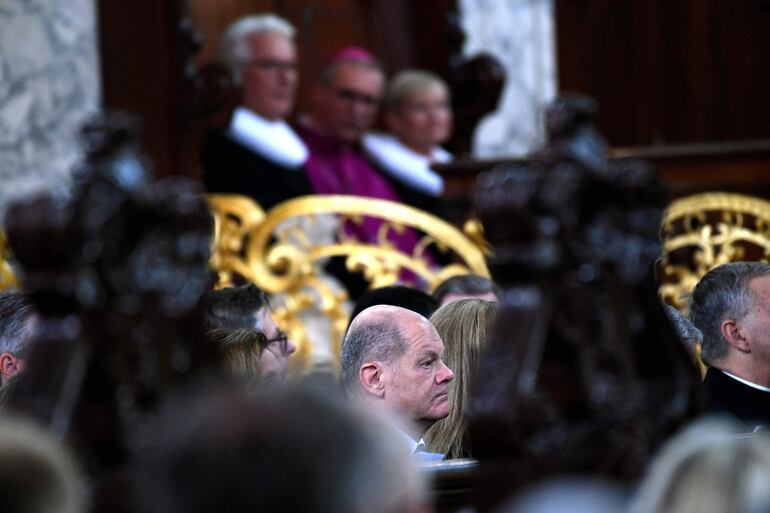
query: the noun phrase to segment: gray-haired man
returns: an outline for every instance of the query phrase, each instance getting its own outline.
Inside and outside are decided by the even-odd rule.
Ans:
[[[752,428],[770,423],[770,265],[757,262],[734,262],[717,267],[706,274],[694,289],[690,309],[692,322],[703,334],[701,357],[709,367],[704,383],[711,410],[728,412],[740,419]]]
[[[0,295],[0,387],[5,385],[24,369],[26,359],[30,353],[29,342],[31,338],[34,319],[34,313],[31,305],[22,294],[14,293],[5,293]]]
[[[241,105],[234,110],[227,130],[215,130],[207,135],[202,148],[203,179],[207,190],[211,192],[237,193],[252,196],[265,210],[287,198],[312,192],[303,168],[309,154],[306,146],[285,120],[293,111],[298,83],[297,60],[294,38],[295,30],[289,22],[272,14],[261,14],[238,19],[229,26],[221,40],[220,59],[230,72],[233,79],[241,88]]]

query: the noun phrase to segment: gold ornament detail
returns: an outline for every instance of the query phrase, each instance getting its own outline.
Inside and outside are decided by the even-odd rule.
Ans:
[[[2,231],[0,231],[0,291],[17,286],[17,280],[9,262],[9,252],[6,241],[6,237]]]
[[[277,297],[274,315],[279,326],[286,331],[298,347],[294,360],[299,370],[308,369],[312,364],[314,334],[308,332],[300,318],[311,309],[321,312],[331,325],[331,350],[336,363],[348,321],[347,292],[325,273],[324,264],[332,257],[344,257],[347,271],[361,272],[371,288],[397,284],[403,271],[412,272],[429,291],[450,276],[472,273],[489,277],[484,255],[490,251],[478,221],[470,237],[443,220],[418,209],[391,201],[343,195],[317,195],[294,198],[278,204],[266,213],[252,199],[236,195],[213,194],[208,197],[215,220],[215,239],[210,266],[218,273],[218,287],[232,286],[237,275]],[[344,228],[347,223],[362,224],[367,217],[381,220],[375,243],[361,242],[350,237]],[[408,229],[414,230],[422,236],[411,254],[402,253],[389,238],[390,233],[400,234]],[[441,268],[435,268],[425,254],[429,247],[454,255],[456,262]]]
[[[681,310],[686,310],[689,295],[702,277],[710,270],[724,263],[736,261],[767,261],[770,254],[770,202],[754,197],[731,193],[714,192],[699,194],[680,199],[671,203],[665,213],[661,228],[662,254],[658,264],[659,293],[664,300]]]

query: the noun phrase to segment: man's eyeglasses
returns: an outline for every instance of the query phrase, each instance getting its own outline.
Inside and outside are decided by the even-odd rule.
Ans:
[[[265,340],[264,343],[265,348],[273,343],[277,344],[277,345],[283,355],[288,351],[288,336],[283,332],[279,332],[275,337]]]
[[[359,92],[344,88],[341,88],[334,91],[338,98],[351,103],[360,102],[369,107],[376,108],[379,104],[381,100],[379,97],[360,93]]]

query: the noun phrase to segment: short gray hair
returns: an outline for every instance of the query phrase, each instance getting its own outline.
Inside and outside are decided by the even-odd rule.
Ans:
[[[55,513],[73,513],[90,510],[86,488],[86,483],[78,466],[70,450],[49,431],[28,419],[9,415],[8,411],[3,411],[0,425],[0,494],[5,500],[3,506],[9,510],[20,512]]]
[[[770,275],[770,265],[760,262],[732,262],[714,268],[705,275],[693,290],[690,308],[690,317],[693,323],[703,334],[701,357],[706,363],[712,363],[722,358],[726,353],[728,344],[721,333],[721,323],[727,319],[739,320],[747,315],[755,300],[749,284],[753,279]]]
[[[751,512],[767,511],[770,503],[770,491],[765,484],[770,478],[770,440],[765,433],[759,432],[750,436],[742,435],[746,428],[730,419],[708,418],[696,421],[674,437],[659,451],[649,467],[646,477],[638,486],[629,508],[624,510],[633,513],[698,513],[722,511]]]
[[[350,392],[360,387],[359,370],[366,361],[379,361],[391,366],[406,353],[409,343],[396,324],[387,320],[380,319],[370,321],[352,323],[344,341],[340,356],[341,380],[346,391]]]
[[[222,36],[220,44],[220,59],[230,72],[233,79],[237,84],[241,84],[244,67],[251,61],[251,51],[246,41],[251,35],[268,32],[278,34],[292,40],[296,32],[294,26],[283,18],[273,14],[267,14],[253,15],[240,18],[229,25]]]
[[[33,308],[26,296],[19,293],[5,293],[0,295],[0,353],[8,352],[17,357],[26,357],[29,352],[29,341],[32,335],[28,322],[34,313]]]
[[[395,75],[390,81],[385,98],[385,107],[387,111],[395,111],[399,110],[408,96],[416,92],[425,90],[433,86],[437,86],[444,90],[449,97],[449,89],[446,83],[436,74],[422,70],[403,70]]]

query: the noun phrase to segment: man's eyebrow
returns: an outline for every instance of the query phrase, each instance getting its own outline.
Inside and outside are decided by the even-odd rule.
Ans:
[[[423,358],[427,356],[438,358],[439,356],[437,352],[435,350],[431,349],[423,349],[425,350],[421,350],[418,354],[418,358],[422,359]]]

